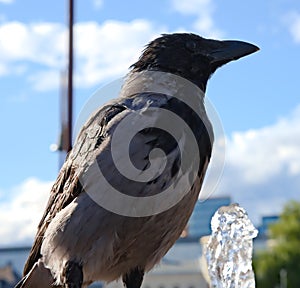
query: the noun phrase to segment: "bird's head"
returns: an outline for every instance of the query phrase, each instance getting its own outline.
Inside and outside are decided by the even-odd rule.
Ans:
[[[206,85],[209,78],[219,67],[229,62],[250,54],[255,52],[260,49],[252,44],[240,41],[222,41],[203,38],[195,34],[181,33],[164,34],[160,37],[152,41],[148,44],[137,62],[131,66],[133,72],[137,72],[147,70],[154,70],[172,73],[185,78],[191,81],[204,91],[206,90]]]

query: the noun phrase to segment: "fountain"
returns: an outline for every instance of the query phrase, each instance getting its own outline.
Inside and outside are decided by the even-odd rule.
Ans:
[[[245,210],[237,204],[232,204],[232,205],[219,208],[211,220],[212,234],[208,241],[206,249],[206,257],[210,279],[211,287],[218,288],[254,288],[255,284],[254,273],[252,267],[252,261],[253,239],[257,236],[258,232],[251,222]]]

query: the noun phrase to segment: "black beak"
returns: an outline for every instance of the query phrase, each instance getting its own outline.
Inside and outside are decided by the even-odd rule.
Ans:
[[[211,64],[218,66],[229,62],[233,60],[235,60],[253,53],[259,50],[260,49],[256,46],[252,44],[246,42],[238,41],[221,41],[221,44],[217,46],[219,47],[215,49],[214,49],[209,53],[212,58]]]

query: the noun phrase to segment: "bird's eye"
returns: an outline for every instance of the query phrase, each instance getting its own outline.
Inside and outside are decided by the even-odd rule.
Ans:
[[[186,43],[186,48],[192,52],[194,52],[195,51],[197,46],[195,42],[193,41],[189,41],[187,42]]]

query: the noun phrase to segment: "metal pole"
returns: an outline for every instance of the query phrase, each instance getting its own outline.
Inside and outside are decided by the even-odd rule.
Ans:
[[[73,119],[73,32],[74,10],[74,5],[73,0],[69,0],[69,43],[68,63],[69,61],[68,70],[68,139],[67,152],[69,152],[72,148],[72,141]]]

